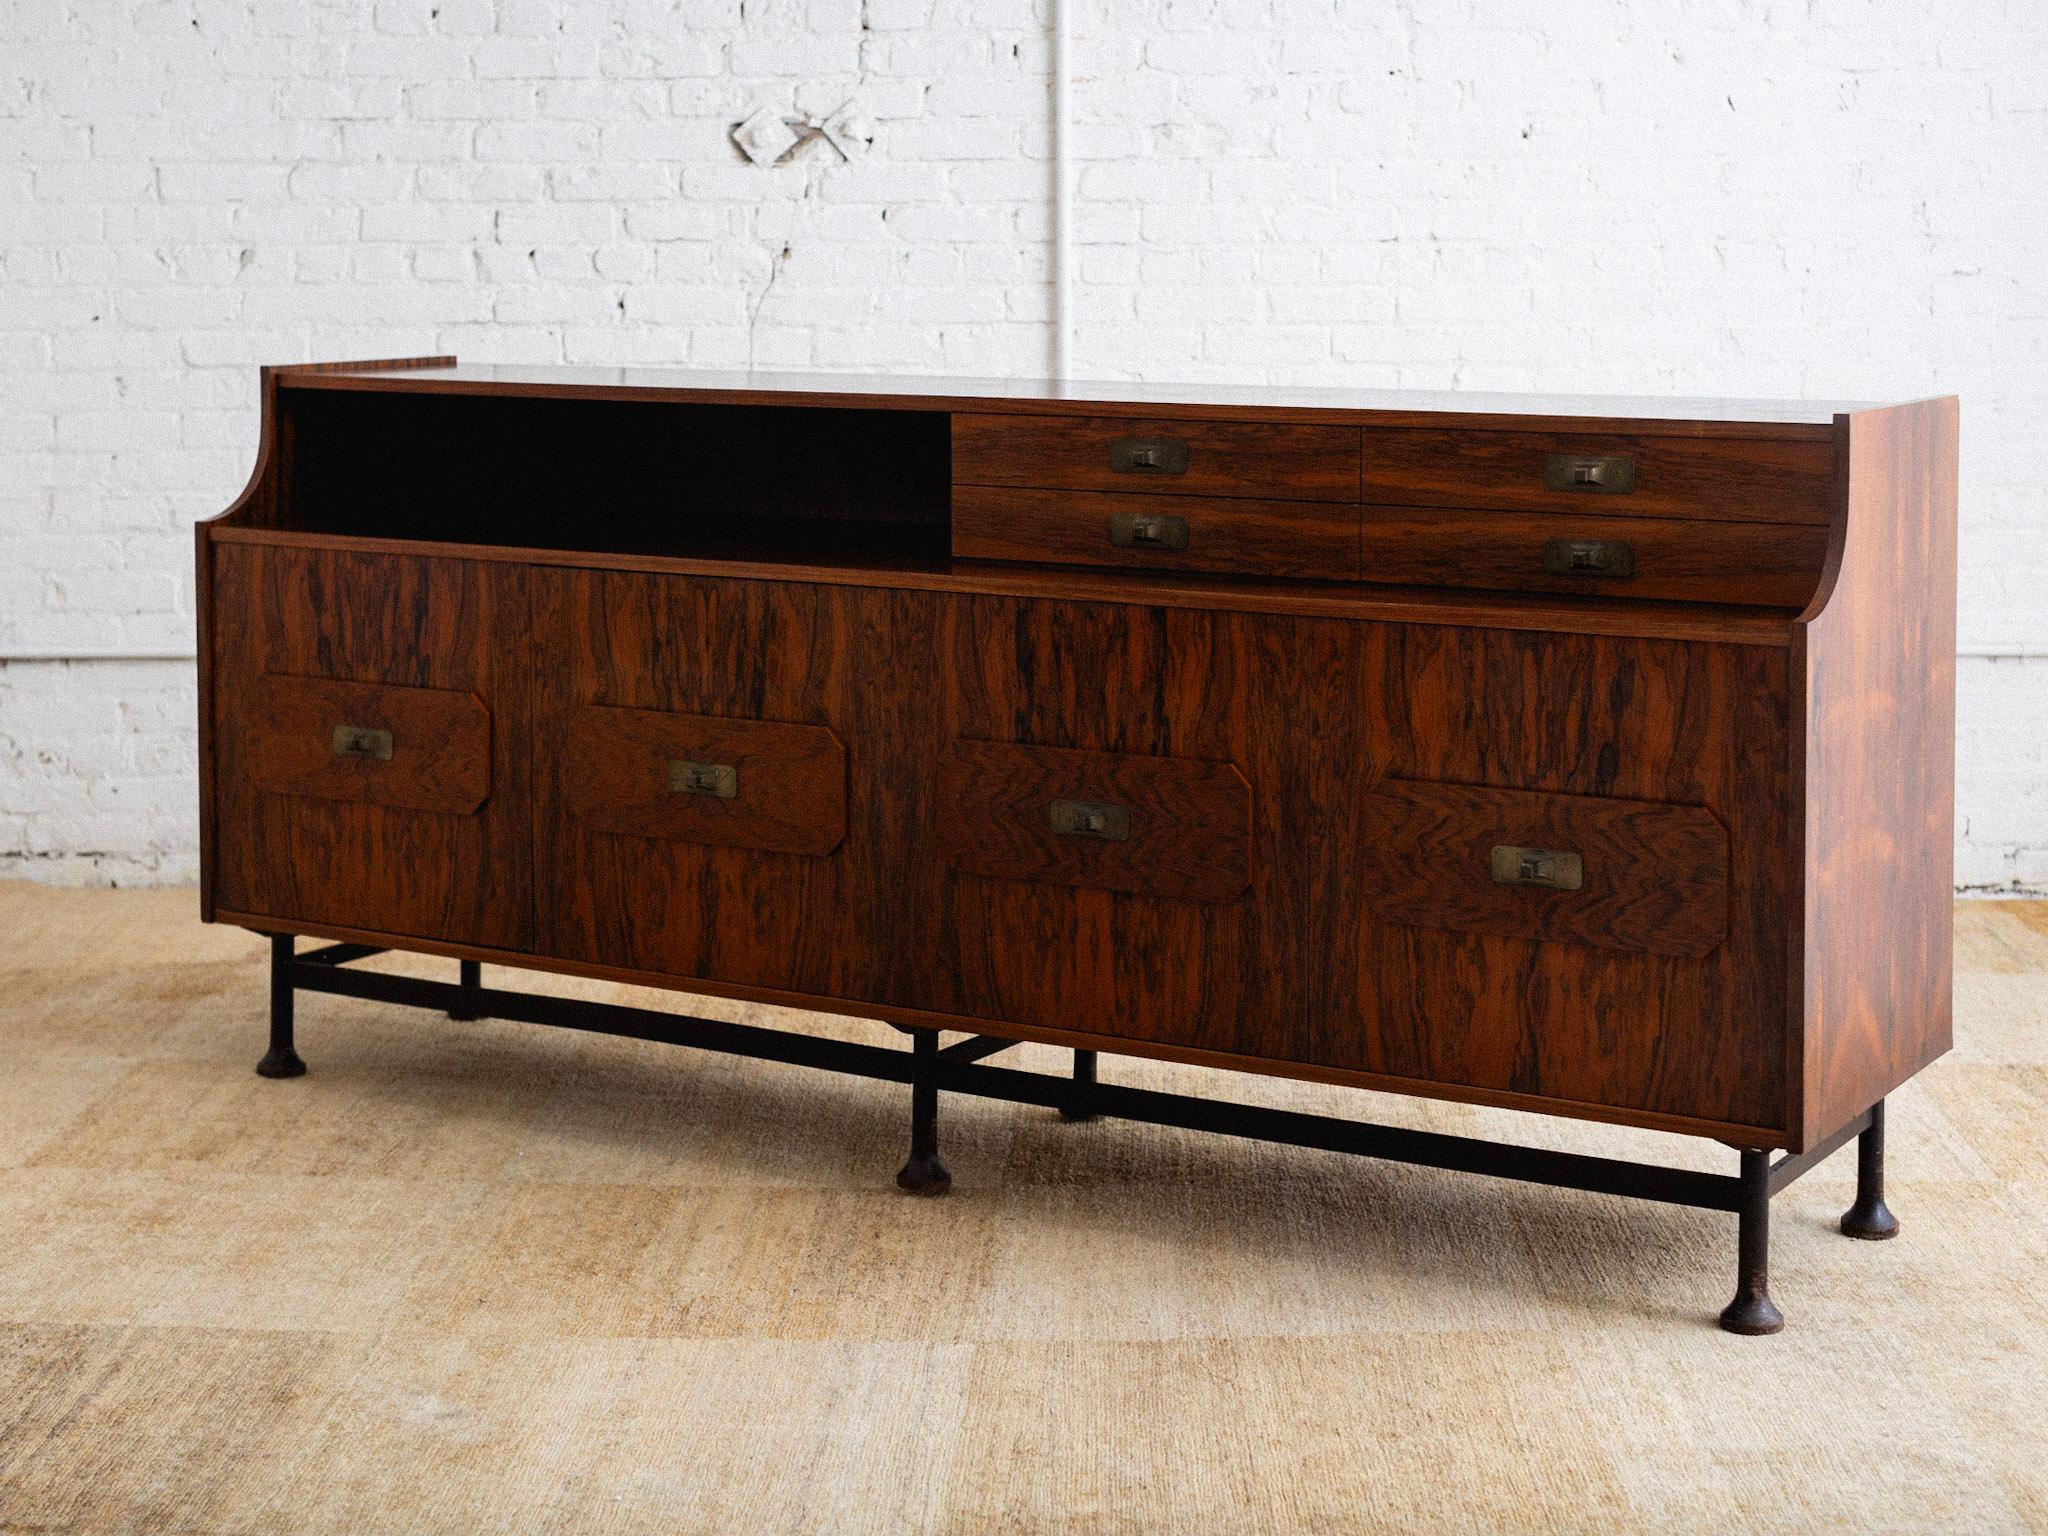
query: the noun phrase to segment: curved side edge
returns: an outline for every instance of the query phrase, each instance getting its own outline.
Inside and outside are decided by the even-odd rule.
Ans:
[[[1795,873],[1800,928],[1790,951],[1791,1081],[1802,1084],[1795,1153],[1849,1122],[1949,1048],[1952,1034],[1952,927],[1958,402],[1943,398],[1837,416],[1837,513],[1820,591],[1795,625],[1790,660],[1794,711],[1790,769],[1801,841]]]
[[[197,698],[199,753],[199,832],[201,921],[215,921],[215,857],[213,705],[214,614],[211,529],[224,526],[275,527],[277,520],[278,415],[277,385],[280,374],[451,367],[458,363],[453,354],[360,362],[327,362],[286,367],[266,366],[260,370],[260,423],[258,448],[251,474],[242,491],[223,512],[195,523],[195,585]]]
[[[275,526],[276,513],[274,499],[265,499],[266,490],[274,493],[271,472],[280,430],[276,396],[278,381],[288,375],[401,370],[454,367],[458,360],[453,354],[401,358],[264,366],[260,371],[260,424],[258,450],[250,478],[234,501],[221,513],[200,522],[201,527],[239,522],[251,526]],[[253,507],[258,515],[247,516]]]

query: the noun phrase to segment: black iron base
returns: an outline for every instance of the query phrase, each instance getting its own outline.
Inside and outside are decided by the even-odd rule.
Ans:
[[[1076,1049],[1073,1054],[1072,1087],[1068,1102],[1059,1107],[1059,1115],[1069,1122],[1086,1122],[1096,1118],[1092,1096],[1097,1080],[1097,1053],[1092,1050]]]
[[[1047,1107],[1076,1122],[1102,1116],[1732,1213],[1738,1216],[1737,1293],[1720,1315],[1721,1327],[1737,1334],[1775,1334],[1785,1323],[1767,1290],[1770,1198],[1853,1139],[1858,1139],[1858,1196],[1840,1223],[1844,1232],[1859,1238],[1890,1238],[1899,1227],[1883,1200],[1883,1100],[1805,1152],[1772,1160],[1767,1149],[1740,1149],[1740,1172],[1727,1176],[1100,1083],[1095,1051],[1076,1050],[1071,1078],[977,1064],[1020,1042],[973,1034],[946,1046],[935,1029],[898,1026],[913,1042],[907,1051],[620,1005],[483,987],[478,963],[462,960],[458,985],[344,967],[383,949],[340,942],[297,955],[292,936],[271,937],[270,1049],[256,1070],[265,1077],[294,1077],[307,1071],[294,1048],[293,997],[302,990],[439,1010],[456,1019],[495,1018],[623,1036],[909,1084],[913,1094],[910,1151],[896,1183],[914,1195],[947,1194],[952,1180],[937,1152],[937,1109],[941,1090]]]

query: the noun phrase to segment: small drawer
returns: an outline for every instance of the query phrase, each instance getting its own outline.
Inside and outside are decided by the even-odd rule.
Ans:
[[[1122,493],[956,486],[953,495],[952,551],[955,557],[1354,580],[1358,569],[1358,510],[1353,504],[1186,497],[1172,500]]]
[[[822,727],[593,705],[570,711],[563,743],[563,782],[571,813],[591,829],[633,836],[817,856],[831,853],[845,837],[845,749],[831,730]]]
[[[1729,897],[1727,833],[1717,818],[1704,808],[1391,779],[1379,785],[1366,800],[1364,868],[1368,897],[1377,917],[1403,924],[1672,955],[1703,956],[1720,947],[1727,933]]]
[[[954,870],[989,878],[1085,886],[1199,902],[1229,902],[1241,897],[1250,885],[1250,789],[1232,763],[1109,753],[970,740],[954,742],[940,766],[940,838]]]
[[[1366,581],[1621,596],[1801,608],[1815,595],[1830,538],[1826,525],[1692,521],[1374,507],[1365,510],[1360,574]]]
[[[1359,435],[1356,429],[1160,419],[1071,416],[955,414],[952,419],[952,477],[954,484],[1180,495],[1241,496],[1274,500],[1357,501],[1359,485]]]
[[[251,689],[252,719],[246,722],[246,772],[253,787],[265,792],[459,815],[473,815],[489,796],[491,780],[491,725],[488,710],[476,695],[466,692],[266,674]]]
[[[1833,445],[1826,439],[1695,438],[1420,429],[1367,429],[1364,434],[1362,496],[1370,503],[1735,521],[1827,523],[1832,519]]]

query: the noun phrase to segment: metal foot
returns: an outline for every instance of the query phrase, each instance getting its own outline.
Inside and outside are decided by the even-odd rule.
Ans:
[[[913,1037],[914,1073],[912,1080],[912,1128],[910,1157],[897,1175],[896,1184],[909,1193],[922,1196],[943,1196],[951,1187],[950,1175],[937,1156],[936,1121],[938,1098],[936,1071],[938,1063],[939,1035],[937,1030],[919,1029],[910,1031]]]
[[[293,957],[295,939],[289,935],[273,935],[271,941],[270,1007],[270,1034],[269,1049],[256,1068],[258,1074],[268,1078],[289,1078],[304,1075],[308,1069],[294,1048],[294,992],[288,969]]]
[[[1870,1125],[1858,1136],[1858,1184],[1855,1202],[1840,1220],[1840,1230],[1848,1236],[1866,1240],[1889,1239],[1897,1234],[1900,1225],[1884,1200],[1884,1101],[1880,1100],[1873,1106]]]
[[[288,1046],[282,1048],[274,1047],[262,1058],[255,1069],[258,1074],[267,1078],[289,1078],[305,1075],[308,1069],[302,1058]]]
[[[474,991],[480,988],[480,962],[462,959],[459,963],[459,984],[465,991]],[[466,1000],[456,1007],[450,1009],[447,1016],[452,1020],[463,1021],[474,1021],[486,1017],[479,1005]]]
[[[1770,1153],[1763,1150],[1742,1150],[1741,1155],[1738,1248],[1738,1283],[1735,1297],[1719,1316],[1721,1328],[1742,1335],[1771,1335],[1783,1329],[1785,1318],[1769,1297],[1767,1280],[1769,1240]]]
[[[922,1159],[912,1158],[897,1172],[896,1181],[900,1188],[913,1195],[929,1197],[946,1195],[951,1189],[950,1173],[937,1157]]]
[[[1070,1100],[1060,1106],[1058,1113],[1063,1120],[1076,1123],[1092,1121],[1097,1117],[1091,1105],[1089,1091],[1095,1086],[1097,1079],[1097,1052],[1077,1049],[1074,1053],[1072,1080],[1075,1089]]]

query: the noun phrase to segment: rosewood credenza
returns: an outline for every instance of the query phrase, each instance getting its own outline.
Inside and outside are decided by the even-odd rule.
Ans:
[[[1770,1195],[1853,1138],[1861,1169],[1851,1235],[1894,1232],[1882,1195],[1883,1097],[1949,1046],[1956,402],[1876,407],[456,366],[441,358],[266,370],[259,463],[241,499],[198,531],[205,916],[272,935],[272,1048],[259,1071],[296,1076],[292,998],[302,988],[741,1052],[909,1084],[914,1113],[904,1188],[938,1193],[937,1098],[956,1091],[1723,1209],[1740,1218],[1735,1332],[1778,1328],[1765,1280]],[[1729,1144],[1733,1172],[1672,1169],[1142,1090],[1097,1076],[1104,1050],[1684,1132]],[[481,963],[611,978],[876,1019],[908,1033],[863,1044],[482,985]],[[388,948],[455,957],[457,980],[430,982],[353,963]],[[1018,1039],[1074,1048],[1071,1077],[989,1063]]]

